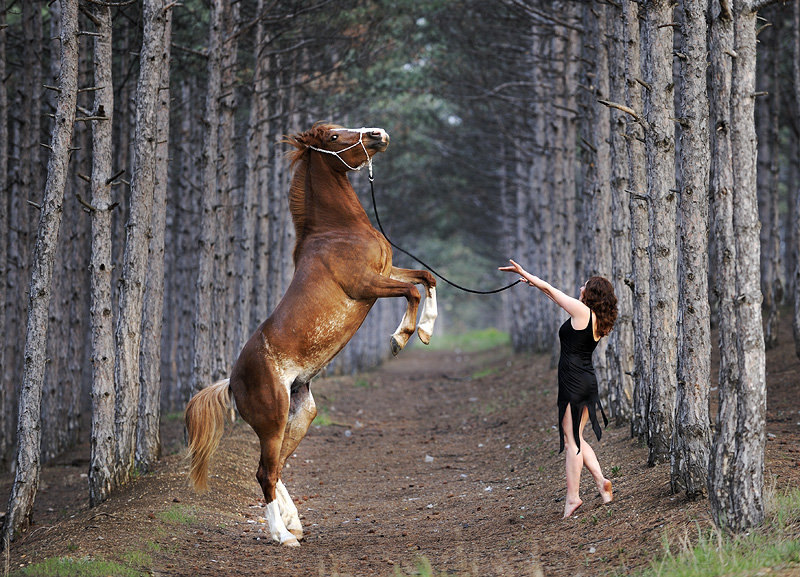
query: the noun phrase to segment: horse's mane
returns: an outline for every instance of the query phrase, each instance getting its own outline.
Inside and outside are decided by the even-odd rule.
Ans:
[[[306,180],[306,173],[308,169],[307,154],[309,146],[321,147],[325,134],[332,129],[342,127],[334,124],[319,122],[307,131],[285,136],[282,142],[290,144],[295,148],[287,153],[290,163],[290,168],[296,172],[291,180],[289,195],[289,206],[296,232],[296,240],[295,251],[302,238],[305,225],[306,207],[305,208],[306,194],[305,184]]]

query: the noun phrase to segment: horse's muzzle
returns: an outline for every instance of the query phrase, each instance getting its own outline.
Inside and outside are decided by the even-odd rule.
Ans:
[[[384,151],[388,146],[390,140],[387,131],[377,128],[376,129],[372,129],[364,134],[365,139],[365,143],[368,148],[375,149],[378,151]]]

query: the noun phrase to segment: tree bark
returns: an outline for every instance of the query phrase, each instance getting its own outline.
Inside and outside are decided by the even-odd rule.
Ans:
[[[633,297],[634,365],[633,418],[630,431],[634,437],[647,438],[652,375],[650,366],[650,259],[648,250],[649,240],[649,200],[646,195],[645,152],[643,143],[644,135],[642,122],[628,122],[626,134],[628,146],[629,187],[627,191],[631,218],[631,276],[628,280]],[[641,66],[639,4],[633,0],[622,0],[624,27],[625,57],[625,104],[641,116],[643,112],[642,88],[637,79],[641,79]]]
[[[794,255],[794,281],[793,304],[793,332],[796,356],[800,359],[800,183],[796,183],[794,193],[793,247]],[[795,108],[795,113],[800,119],[800,0],[795,0],[794,4],[793,23],[793,88]]]
[[[94,506],[107,499],[112,489],[116,443],[114,427],[115,394],[114,387],[114,353],[112,287],[112,196],[110,179],[113,175],[113,145],[112,132],[114,109],[114,93],[112,79],[112,20],[110,6],[93,5],[92,10],[97,35],[94,39],[94,85],[99,88],[94,92],[95,98],[93,116],[103,119],[92,121],[93,136],[92,163],[92,245],[90,266],[91,276],[91,327],[92,393],[91,455],[89,473],[89,488],[90,504]]]
[[[61,32],[61,71],[59,79],[59,96],[55,116],[55,122],[50,147],[50,156],[32,267],[22,386],[19,399],[18,442],[16,474],[9,501],[8,511],[3,529],[3,544],[13,539],[16,533],[27,528],[31,521],[32,509],[39,483],[41,428],[40,416],[42,391],[46,360],[46,345],[48,325],[48,308],[50,302],[55,253],[58,241],[67,175],[77,96],[78,52],[78,0],[62,0],[63,24]]]
[[[157,136],[157,111],[165,17],[163,0],[145,0],[143,7],[144,26],[136,104],[136,123],[130,207],[122,276],[119,295],[119,313],[116,332],[116,349],[117,361],[115,369],[117,450],[115,480],[117,484],[125,484],[133,471],[136,445],[136,430],[140,388],[139,375],[143,295],[146,274],[155,181],[155,155]]]
[[[214,0],[211,10],[211,19],[209,28],[208,71],[205,116],[206,123],[202,157],[202,206],[199,243],[199,255],[194,322],[194,339],[192,371],[192,390],[195,392],[211,384],[213,373],[211,344],[214,262],[214,255],[216,212],[218,207],[216,162],[218,153],[219,107],[221,84],[221,39],[225,2],[221,0]]]
[[[143,471],[148,471],[161,455],[160,427],[162,378],[161,373],[162,331],[164,300],[164,261],[168,176],[170,92],[169,88],[172,21],[172,8],[165,8],[161,52],[158,56],[159,79],[156,106],[156,135],[152,224],[152,235],[150,239],[148,265],[143,309],[142,332],[143,337],[140,362],[140,386],[136,454],[135,459],[137,467]]]
[[[711,7],[710,60],[711,65],[710,108],[713,128],[711,138],[711,186],[714,253],[716,258],[716,279],[714,292],[718,301],[720,365],[719,372],[719,404],[709,469],[709,498],[713,517],[718,526],[725,526],[733,513],[732,496],[732,481],[735,444],[737,393],[739,374],[736,344],[736,321],[735,312],[736,284],[735,263],[737,259],[733,225],[734,180],[732,163],[731,134],[731,88],[734,45],[733,14],[728,0],[716,0]]]
[[[581,278],[577,279],[578,286],[592,276],[600,276],[610,280],[613,274],[612,248],[611,137],[611,123],[610,110],[597,101],[609,99],[610,86],[608,52],[606,4],[592,4],[585,7],[585,47],[584,62],[589,62],[587,84],[591,88],[587,104],[585,139],[591,141],[591,147],[587,152],[585,165],[594,168],[586,174],[590,176],[584,184],[585,193],[582,201],[587,207],[581,228],[588,233],[580,252],[589,259],[584,265]],[[601,339],[592,356],[601,396],[605,401],[613,417],[617,417],[615,410],[619,403],[618,379],[613,377],[613,351],[609,350],[609,339]]]
[[[681,61],[679,169],[682,175],[679,208],[679,298],[678,321],[679,325],[676,408],[671,465],[671,484],[673,492],[684,490],[690,499],[705,495],[708,469],[710,434],[708,408],[710,373],[710,309],[708,299],[708,237],[709,111],[706,82],[707,64],[707,2],[703,0],[683,0],[680,6],[684,16],[681,33]]]
[[[235,251],[237,277],[236,304],[236,332],[234,340],[234,357],[246,342],[255,327],[252,317],[253,286],[256,263],[256,219],[259,208],[259,192],[267,187],[265,178],[268,144],[264,135],[268,132],[263,120],[269,116],[269,103],[266,91],[268,84],[267,65],[268,59],[260,56],[266,47],[266,37],[264,24],[260,21],[256,28],[254,48],[254,59],[255,65],[252,84],[253,86],[247,132],[247,153],[245,167],[245,181],[241,194],[240,210],[238,216],[240,235]],[[258,0],[257,13],[263,12],[263,0]]]
[[[610,348],[613,352],[612,367],[609,383],[612,390],[610,412],[616,416],[617,423],[631,422],[633,414],[634,368],[633,296],[626,282],[632,274],[631,227],[631,214],[628,200],[629,192],[630,155],[626,138],[627,124],[634,121],[619,110],[613,108],[610,112],[611,124],[610,146],[611,150],[611,196],[612,202],[611,249],[613,265],[611,278],[618,300],[618,314],[615,327],[610,336]],[[622,4],[608,8],[611,44],[609,54],[610,76],[610,97],[613,102],[625,102],[625,24]]]
[[[0,0],[0,190],[2,194],[0,198],[0,367],[5,367],[6,357],[6,313],[7,303],[8,251],[9,211],[8,178],[8,144],[9,140],[6,65],[6,0]],[[8,392],[4,371],[0,370],[0,471],[5,471],[11,436],[9,429],[10,401],[11,396]]]
[[[739,371],[737,390],[736,448],[731,487],[733,514],[728,520],[728,527],[735,531],[741,531],[760,524],[764,517],[763,487],[766,401],[765,358],[761,310],[759,221],[757,203],[756,170],[757,147],[754,116],[756,52],[756,16],[750,0],[734,0],[734,52],[738,55],[733,61],[731,111],[731,136],[734,184],[733,220],[736,243],[736,294],[737,348]]]
[[[647,164],[647,196],[649,200],[650,257],[651,363],[652,387],[649,410],[648,465],[669,461],[674,422],[677,358],[677,336],[676,332],[677,304],[676,212],[674,151],[672,55],[673,51],[672,6],[669,0],[648,0],[643,4],[644,10],[642,42],[643,76],[647,87],[644,99],[644,114],[646,122],[645,141]]]

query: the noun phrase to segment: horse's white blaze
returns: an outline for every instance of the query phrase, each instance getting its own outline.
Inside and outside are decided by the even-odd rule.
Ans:
[[[284,484],[279,480],[276,487],[276,494],[282,518],[288,530],[296,536],[302,535],[302,525],[299,519],[298,511],[287,490]]]
[[[288,531],[282,519],[278,500],[277,498],[266,505],[266,517],[271,537],[279,543],[291,546],[295,546],[299,545],[297,538]]]
[[[427,291],[426,298],[423,305],[418,328],[421,340],[427,344],[433,332],[434,323],[438,315],[436,296],[436,291],[435,287],[430,287]]]

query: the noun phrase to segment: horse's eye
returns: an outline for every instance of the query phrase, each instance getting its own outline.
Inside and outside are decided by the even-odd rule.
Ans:
[[[331,137],[331,141],[336,141],[338,139],[338,135],[332,135]]]

